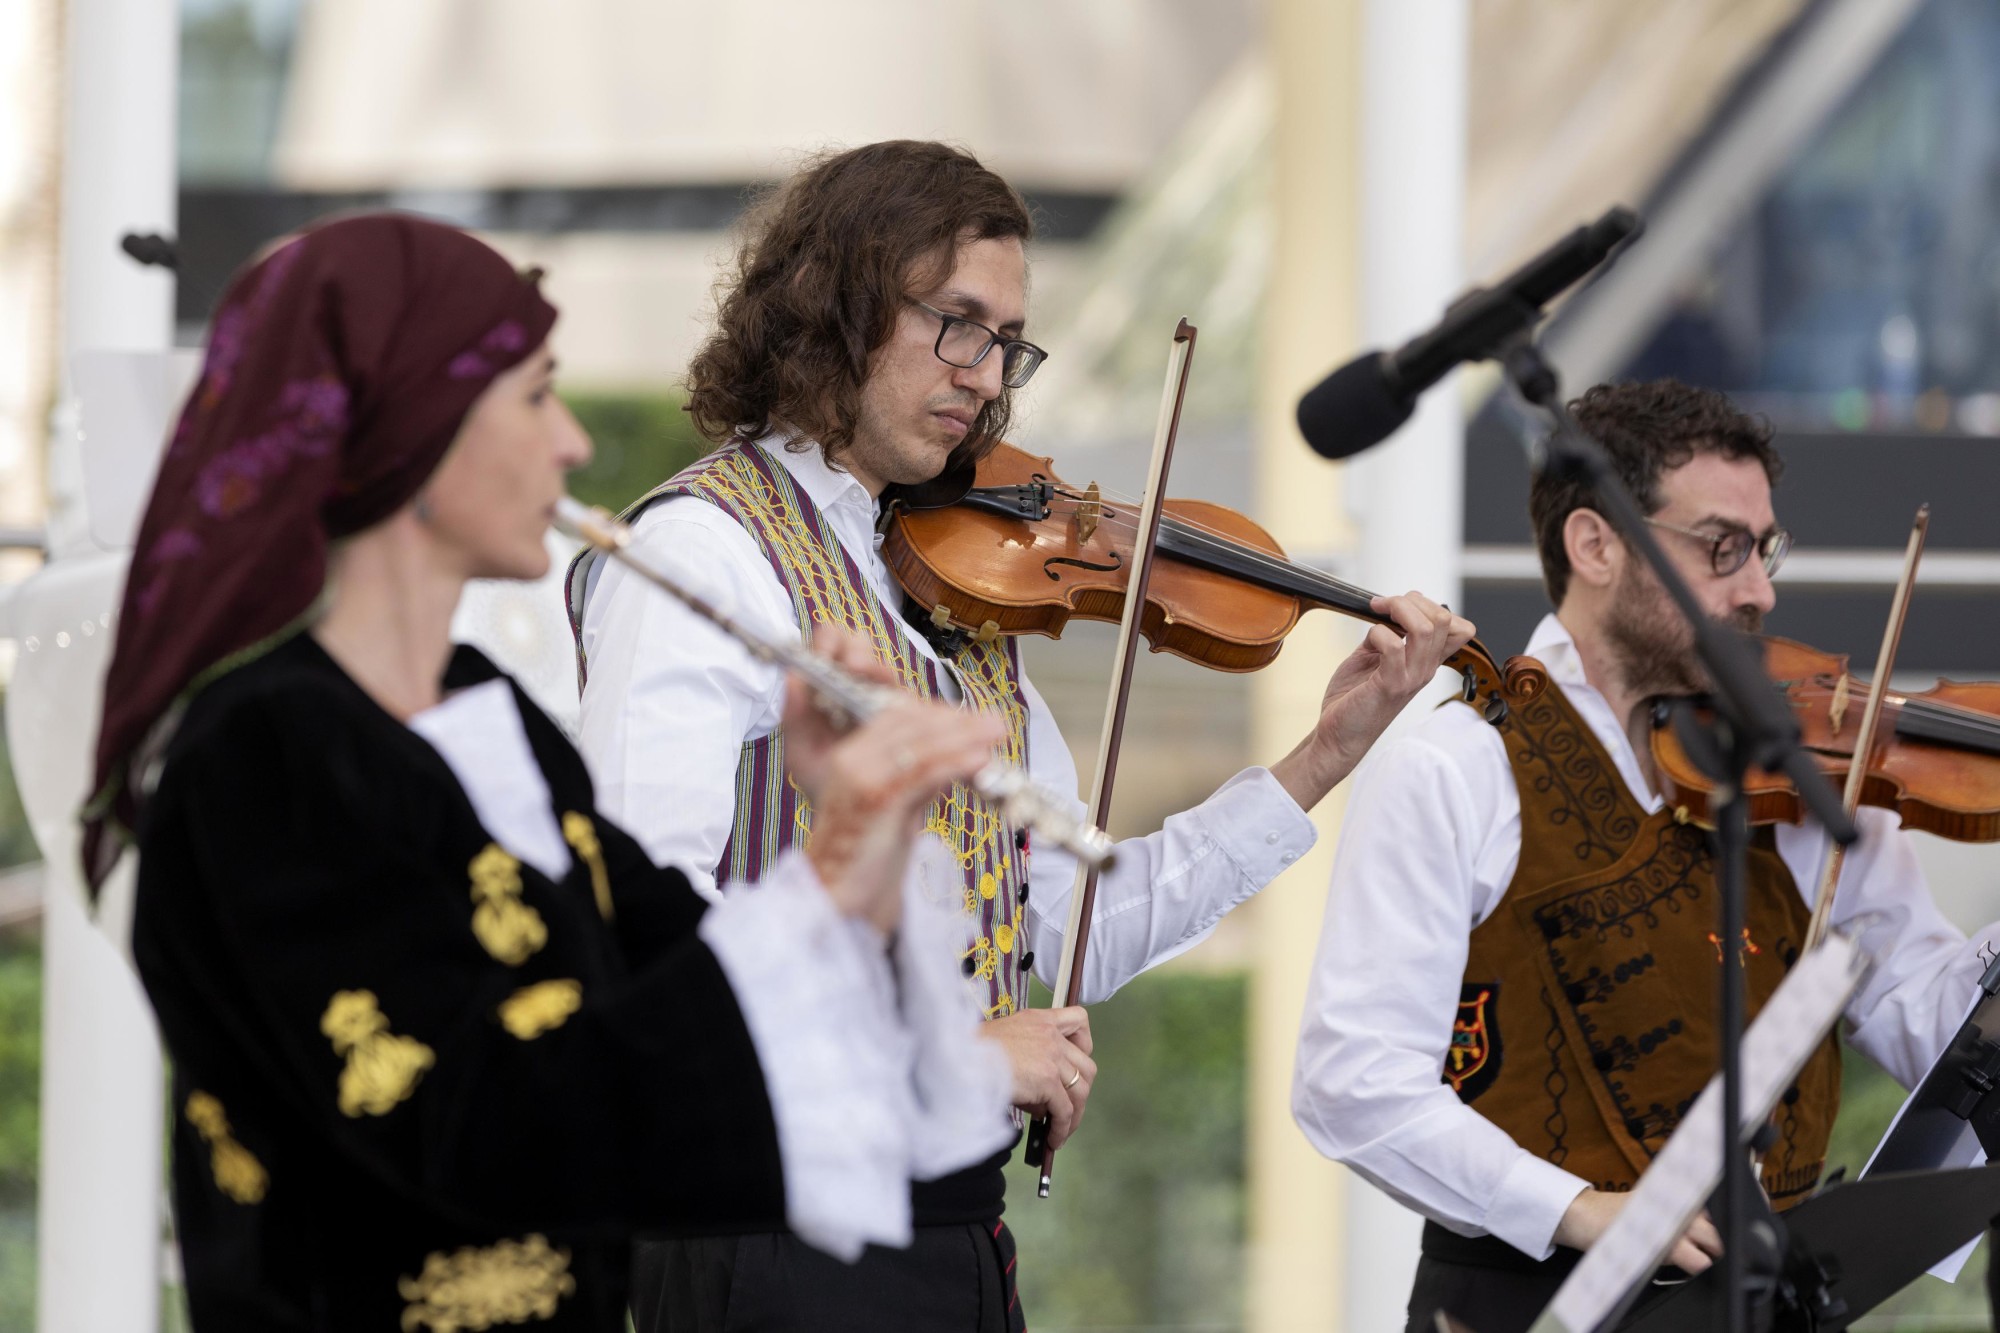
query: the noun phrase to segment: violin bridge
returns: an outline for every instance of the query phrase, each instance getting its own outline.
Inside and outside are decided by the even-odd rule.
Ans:
[[[1838,737],[1842,730],[1849,702],[1850,675],[1843,670],[1836,684],[1829,710],[1829,721],[1832,737]]]
[[[1079,545],[1088,545],[1102,518],[1103,508],[1099,484],[1093,481],[1086,488],[1076,510],[1075,521]]]

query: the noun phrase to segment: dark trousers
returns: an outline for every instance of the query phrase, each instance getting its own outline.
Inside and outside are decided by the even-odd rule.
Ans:
[[[890,1329],[915,1333],[1026,1333],[1015,1282],[1015,1246],[1011,1234],[997,1218],[987,1223],[918,1227],[908,1250],[870,1246],[852,1266],[814,1249],[788,1232],[637,1242],[634,1255],[632,1303],[636,1333],[878,1333]]]
[[[1547,1261],[1535,1260],[1494,1237],[1460,1237],[1430,1222],[1424,1228],[1422,1252],[1410,1298],[1405,1333],[1434,1333],[1438,1313],[1446,1313],[1478,1333],[1526,1333],[1582,1258],[1580,1251],[1559,1247]],[[1654,1302],[1673,1296],[1676,1287],[1653,1285],[1641,1293],[1627,1320],[1647,1311]],[[1676,1270],[1661,1270],[1660,1281],[1683,1280]]]
[[[1539,1262],[1490,1237],[1463,1239],[1429,1223],[1409,1303],[1406,1333],[1434,1333],[1438,1313],[1449,1314],[1479,1333],[1525,1333],[1547,1305],[1581,1256],[1578,1251],[1560,1250],[1547,1261]]]

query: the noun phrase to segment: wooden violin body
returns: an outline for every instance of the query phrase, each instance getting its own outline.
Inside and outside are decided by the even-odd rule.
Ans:
[[[1056,475],[1051,460],[1002,444],[980,462],[971,490],[955,504],[936,508],[895,507],[888,519],[882,555],[902,586],[936,623],[987,636],[1036,633],[1058,638],[1071,619],[1117,621],[1123,610],[1139,506],[1104,498],[1095,485],[1075,488]],[[1318,606],[1381,624],[1368,593],[1286,558],[1279,544],[1253,520],[1227,507],[1203,501],[1168,499],[1140,627],[1150,646],[1224,672],[1253,672],[1271,663],[1304,612]],[[1500,670],[1476,639],[1447,663],[1491,712],[1504,707]]]
[[[1918,695],[1889,691],[1867,765],[1860,803],[1896,811],[1906,827],[1966,842],[2000,841],[2000,683],[1941,682]],[[1765,638],[1765,667],[1789,701],[1802,730],[1804,746],[1831,780],[1841,782],[1850,765],[1868,686],[1849,675],[1847,658],[1782,638]],[[1662,708],[1654,711],[1651,749],[1666,800],[1685,818],[1707,824],[1712,784],[1686,752]],[[1745,782],[1752,823],[1800,822],[1806,815],[1794,786],[1782,776],[1757,770]]]

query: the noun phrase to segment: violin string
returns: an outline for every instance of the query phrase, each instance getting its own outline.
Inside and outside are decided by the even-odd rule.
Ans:
[[[1377,595],[1332,575],[1260,550],[1195,520],[1169,514],[1162,514],[1162,528],[1174,528],[1179,535],[1207,544],[1211,554],[1231,556],[1269,573],[1274,579],[1281,575],[1306,578],[1332,593],[1352,598],[1363,606]],[[1138,521],[1114,516],[1101,520],[1105,526],[1129,535],[1136,541]],[[1136,508],[1138,501],[1115,492],[1101,492],[1100,501],[1116,501],[1123,508]],[[1062,497],[1080,505],[1083,501],[1065,493]]]
[[[1963,727],[1968,731],[1990,736],[2000,743],[2000,720],[1971,710],[1937,701],[1911,699],[1902,706],[1904,712]]]
[[[1909,699],[1900,706],[1903,713],[1963,728],[1967,733],[1990,739],[1995,745],[2000,745],[2000,718],[1996,718],[1962,707],[1933,700]],[[1852,686],[1866,692],[1866,683],[1856,679]]]

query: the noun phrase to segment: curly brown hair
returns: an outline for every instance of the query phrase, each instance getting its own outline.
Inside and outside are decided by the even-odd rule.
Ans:
[[[1784,466],[1772,443],[1773,429],[1766,419],[1741,412],[1720,392],[1694,387],[1670,378],[1646,382],[1596,385],[1568,405],[1582,429],[1604,446],[1618,475],[1646,516],[1660,509],[1659,482],[1665,471],[1684,465],[1699,453],[1718,453],[1728,459],[1753,458],[1761,464],[1770,483],[1776,486]],[[1548,596],[1560,608],[1572,573],[1563,537],[1567,517],[1576,510],[1600,508],[1600,497],[1587,479],[1571,474],[1552,478],[1546,469],[1536,475],[1531,487],[1530,510]]]
[[[907,299],[934,289],[949,278],[959,244],[983,239],[1032,239],[1033,223],[1027,204],[1013,188],[962,149],[935,142],[896,140],[818,156],[761,200],[749,213],[733,265],[721,281],[714,329],[689,364],[687,408],[699,433],[714,443],[758,436],[780,421],[836,459],[852,442],[872,355],[889,340]],[[1011,390],[985,404],[951,460],[982,457],[999,441],[1010,419]]]

